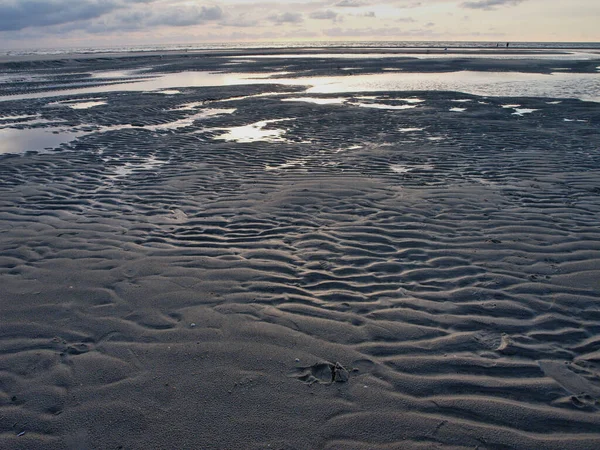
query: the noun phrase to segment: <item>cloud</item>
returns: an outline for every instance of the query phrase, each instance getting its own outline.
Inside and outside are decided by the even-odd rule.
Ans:
[[[505,6],[515,6],[527,0],[477,0],[475,1],[468,1],[461,4],[462,7],[470,9],[474,9],[493,10],[498,7]]]
[[[281,24],[288,23],[295,24],[302,23],[304,20],[302,13],[286,12],[285,13],[277,14],[269,16],[268,19],[273,22],[277,24]]]
[[[97,18],[105,14],[113,11],[123,6],[122,2],[115,0],[80,0],[76,2],[68,0],[0,0],[0,31],[17,31],[25,28],[56,25]]]
[[[370,3],[360,0],[342,0],[337,3],[333,6],[342,7],[359,7],[366,6]]]
[[[311,13],[310,13],[309,17],[312,19],[323,20],[336,20],[338,16],[339,15],[335,12],[331,10],[323,10],[319,11],[315,11]]]
[[[223,12],[219,6],[202,7],[192,6],[187,6],[166,10],[159,13],[152,14],[145,22],[145,26],[187,26],[199,24],[211,21],[221,20],[224,16]]]

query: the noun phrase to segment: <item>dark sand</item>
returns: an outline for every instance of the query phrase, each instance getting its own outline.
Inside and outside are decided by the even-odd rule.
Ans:
[[[323,105],[280,100],[302,96],[300,87],[256,85],[181,89],[180,95],[122,92],[0,102],[0,128],[78,128],[85,134],[54,151],[0,156],[0,449],[42,449],[598,449],[600,440],[600,104],[573,99],[480,97],[452,92],[381,92],[369,101],[350,94],[346,103]],[[87,79],[86,71],[146,68],[168,72],[215,69],[224,60],[205,55],[140,56],[4,63],[3,74],[39,74],[47,80],[2,84],[2,93],[20,94],[103,81]],[[360,65],[367,73],[395,66],[404,70],[527,70],[544,73],[557,66],[594,74],[599,61],[404,60],[342,61],[343,66]],[[314,74],[336,73],[340,61],[264,60],[228,68],[248,72],[283,70]],[[263,124],[272,141],[240,142],[217,139],[229,129],[274,119],[294,119]],[[76,110],[55,101],[101,97],[107,104]],[[362,101],[401,107],[409,96],[425,100],[412,109],[378,109],[358,106]],[[232,109],[184,124],[172,125],[204,109]],[[517,116],[508,103],[537,111]],[[42,124],[28,124],[21,114],[46,119]],[[199,102],[196,110],[173,110],[184,104]]]

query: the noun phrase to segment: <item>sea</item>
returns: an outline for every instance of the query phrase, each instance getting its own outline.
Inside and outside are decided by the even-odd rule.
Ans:
[[[546,42],[462,41],[322,41],[304,42],[270,42],[250,43],[246,42],[224,43],[167,44],[153,45],[136,45],[101,47],[32,48],[4,50],[0,49],[0,56],[54,55],[69,54],[123,53],[130,52],[192,51],[213,50],[233,50],[237,49],[326,48],[336,49],[343,48],[355,48],[394,49],[404,48],[427,49],[478,49],[504,47],[508,44],[509,48],[540,50],[563,49],[600,50],[600,42]]]

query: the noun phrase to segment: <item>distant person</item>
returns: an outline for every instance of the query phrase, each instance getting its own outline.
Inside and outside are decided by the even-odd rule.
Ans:
[[[507,49],[509,46],[509,42],[507,42],[506,45]]]

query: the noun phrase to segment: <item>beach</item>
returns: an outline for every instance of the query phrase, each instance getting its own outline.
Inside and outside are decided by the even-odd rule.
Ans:
[[[282,48],[21,57],[2,57],[0,74],[0,448],[21,449],[234,449],[599,449],[600,443],[600,55],[597,50],[289,49]]]

